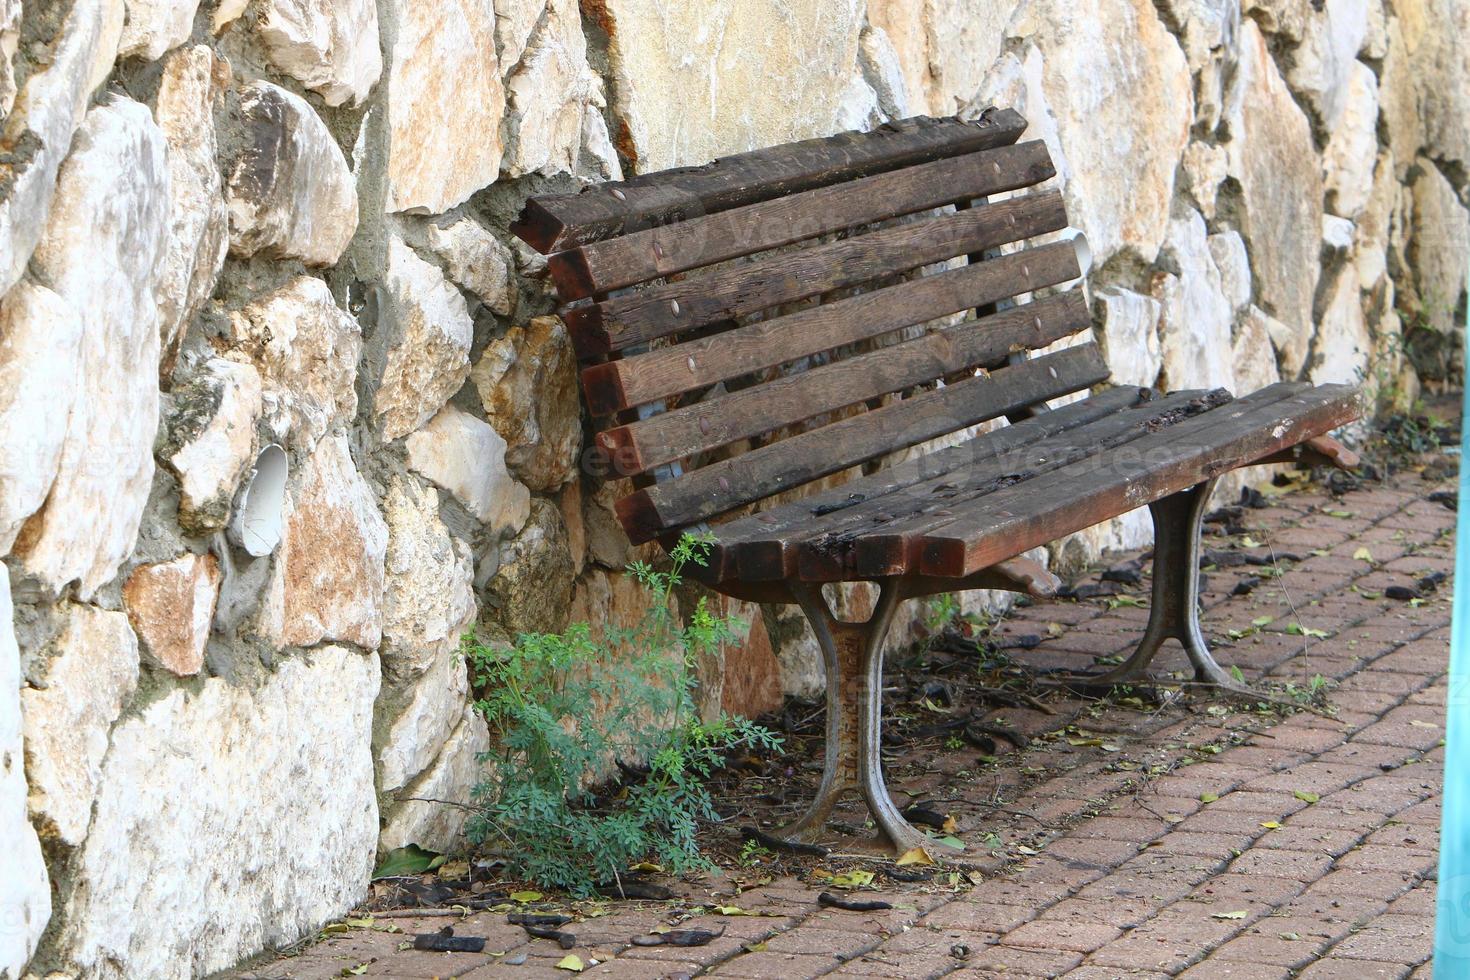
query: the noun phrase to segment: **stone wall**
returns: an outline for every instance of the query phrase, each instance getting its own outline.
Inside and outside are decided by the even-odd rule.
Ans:
[[[488,638],[634,616],[641,598],[620,570],[633,555],[609,510],[618,489],[578,473],[583,436],[572,356],[546,289],[543,264],[504,232],[525,196],[916,113],[1015,105],[1051,144],[1071,212],[1093,249],[1092,309],[1118,380],[1141,385],[1256,387],[1281,377],[1368,381],[1390,398],[1449,375],[1470,239],[1470,5],[1442,0],[716,0],[0,0],[0,829],[0,975],[185,976],[206,973],[309,932],[362,897],[376,848],[453,845],[463,814],[422,799],[464,799],[489,736],[472,710],[457,638],[472,625]],[[791,612],[726,602],[749,635],[703,671],[708,706],[752,713],[821,683],[811,639]],[[1149,529],[1136,516],[1075,539],[1071,556],[1138,541]]]

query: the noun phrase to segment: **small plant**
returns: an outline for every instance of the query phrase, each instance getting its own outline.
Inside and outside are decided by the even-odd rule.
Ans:
[[[927,631],[932,634],[939,633],[959,619],[961,607],[958,599],[953,593],[942,593],[931,596],[925,601],[922,622]]]
[[[738,862],[741,867],[747,868],[759,865],[775,856],[774,852],[763,846],[757,840],[746,840],[738,857]]]
[[[511,649],[465,644],[473,682],[481,696],[476,705],[498,738],[499,748],[484,756],[488,771],[472,793],[476,809],[467,829],[472,841],[487,845],[508,860],[512,873],[583,896],[640,861],[654,861],[676,874],[707,866],[695,843],[698,822],[718,818],[706,783],[726,754],[738,748],[780,751],[779,737],[739,717],[702,721],[696,712],[694,669],[698,659],[733,638],[730,621],[712,616],[701,598],[686,624],[679,626],[668,606],[686,565],[704,563],[710,540],[686,534],[672,551],[667,572],[637,561],[628,570],[650,591],[650,607],[634,629],[609,628],[597,639],[587,623],[575,624],[562,634],[522,634]],[[599,798],[591,784],[614,763],[634,776],[613,794]]]

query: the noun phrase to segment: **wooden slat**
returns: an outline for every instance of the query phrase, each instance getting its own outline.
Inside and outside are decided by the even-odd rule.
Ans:
[[[1227,392],[1186,391],[1142,402],[1081,427],[1069,428],[1045,440],[1001,455],[977,458],[963,470],[934,477],[888,497],[871,500],[849,509],[839,520],[783,535],[783,566],[788,573],[813,581],[839,580],[854,574],[881,576],[903,574],[915,568],[917,555],[910,555],[908,546],[921,531],[944,524],[955,508],[1012,483],[1039,478],[1051,471],[1146,436],[1150,431],[1212,408],[1230,398]],[[751,549],[769,555],[770,546]],[[738,560],[742,569],[750,563]]]
[[[1359,394],[1348,386],[1324,385],[1272,403],[1273,387],[1176,426],[1144,446],[1142,456],[1116,454],[1103,471],[1089,461],[1058,470],[1041,486],[1025,484],[999,491],[958,512],[949,523],[925,536],[921,544],[921,572],[958,578],[1052,540],[1149,503],[1351,421],[1360,415]]]
[[[648,420],[605,430],[597,436],[599,445],[631,471],[638,472],[769,431],[974,366],[996,364],[1012,350],[1039,348],[1091,326],[1088,311],[1079,290],[1022,306],[981,320],[970,320],[912,340],[747,388],[718,398],[669,411]],[[1076,277],[1076,254],[1067,242],[1025,252],[1025,275],[1012,281],[1016,291],[1030,290]]]
[[[975,122],[919,117],[888,123],[869,133],[852,132],[733,155],[702,166],[664,170],[620,182],[597,185],[573,194],[545,196],[530,200],[510,230],[543,254],[692,216],[709,214],[788,194],[947,157],[1014,143],[1026,128],[1026,120],[1009,109],[988,112]]]
[[[1065,228],[1067,219],[1060,192],[1052,191],[1023,196],[936,218],[903,224],[834,242],[808,246],[793,253],[773,255],[592,304],[561,311],[580,357],[585,360],[765,309],[910,270],[957,256]]]
[[[806,239],[1040,183],[1056,174],[1043,141],[1031,141],[893,171],[645,230],[559,252],[548,259],[548,267],[562,299],[568,301],[786,245]]]
[[[1107,377],[1107,367],[1093,344],[1072,348],[988,376],[974,377],[814,429],[707,466],[669,483],[644,488],[617,501],[616,512],[629,537],[638,543],[884,455],[994,417],[1019,406],[1089,387]]]
[[[909,501],[918,487],[965,479],[970,470],[988,460],[1010,457],[1035,445],[1143,403],[1153,393],[1147,389],[1116,388],[1066,406],[1038,418],[1009,426],[843,485],[832,490],[720,526],[711,564],[727,576],[762,581],[796,576],[799,544],[817,536],[837,533],[856,524],[871,523],[872,516]],[[992,377],[1016,370],[1008,367]]]
[[[1070,245],[1056,245],[1037,250],[1028,250],[868,292],[673,346],[585,368],[581,376],[587,403],[594,415],[604,415],[734,378],[1005,298],[1027,289],[1024,284],[1052,274],[1071,275],[1060,253]]]

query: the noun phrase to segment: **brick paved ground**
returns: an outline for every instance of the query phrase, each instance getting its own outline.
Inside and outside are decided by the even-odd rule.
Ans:
[[[1083,738],[1043,737],[975,777],[974,749],[927,758],[929,792],[950,785],[962,835],[994,868],[975,885],[943,875],[920,885],[878,880],[892,911],[859,914],[818,908],[819,883],[786,877],[737,894],[728,877],[692,886],[681,903],[626,905],[573,926],[587,974],[636,980],[689,975],[738,978],[869,977],[1015,978],[1237,978],[1241,980],[1429,977],[1450,607],[1448,582],[1421,605],[1387,598],[1384,589],[1452,568],[1453,512],[1424,498],[1443,486],[1405,475],[1393,488],[1371,486],[1335,500],[1317,492],[1294,493],[1245,516],[1250,534],[1210,540],[1209,547],[1297,553],[1303,558],[1244,598],[1229,596],[1239,579],[1262,570],[1248,566],[1210,572],[1204,623],[1222,663],[1239,665],[1247,679],[1306,687],[1317,673],[1334,681],[1335,718],[1302,712],[1282,719],[1217,701],[1150,712],[1084,703],[1071,721]],[[566,952],[487,913],[461,921],[442,918],[377,920],[412,934],[454,922],[457,933],[488,938],[484,955],[399,951],[404,935],[355,927],[239,977],[325,978],[350,969],[374,977],[566,978],[555,965]],[[1002,631],[1046,636],[1041,646],[1022,655],[1028,663],[1076,667],[1125,651],[1137,638],[1146,609],[1049,603],[1015,611]],[[692,949],[631,947],[632,938],[701,904],[737,904],[759,916],[698,915],[683,926],[725,930],[719,940]],[[1058,718],[1022,709],[1011,720],[1035,733],[1058,728]],[[1293,624],[1330,634],[1324,639],[1296,634]],[[1183,658],[1159,658],[1162,670],[1183,667]]]

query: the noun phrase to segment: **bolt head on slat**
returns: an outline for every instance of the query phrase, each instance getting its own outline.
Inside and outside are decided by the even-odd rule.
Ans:
[[[706,418],[701,418],[699,421],[699,427],[702,434],[708,435],[711,428],[709,420]]]
[[[619,189],[613,188],[609,191],[615,198],[621,201],[625,201],[626,197],[625,193]]]
[[[693,374],[696,370],[696,362],[692,356],[687,359],[687,364],[688,370]]]
[[[674,316],[680,315],[681,311],[681,307],[677,299],[670,300],[670,309]]]

